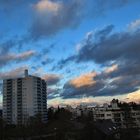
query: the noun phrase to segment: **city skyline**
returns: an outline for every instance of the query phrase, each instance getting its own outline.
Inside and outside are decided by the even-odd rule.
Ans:
[[[18,0],[10,1],[0,0],[0,16],[1,20],[0,25],[0,109],[2,106],[2,79],[22,77],[25,69],[28,69],[31,75],[39,76],[47,81],[48,85],[48,105],[70,104],[73,105],[81,103],[99,103],[110,102],[113,98],[117,98],[121,101],[129,101],[140,102],[140,66],[139,62],[140,58],[139,53],[140,55],[140,11],[140,0],[119,0],[112,2],[112,0],[88,0],[90,1],[82,0],[30,0],[26,1],[22,0]]]

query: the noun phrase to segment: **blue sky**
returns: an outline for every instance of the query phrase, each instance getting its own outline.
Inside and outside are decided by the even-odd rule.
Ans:
[[[31,74],[40,76],[48,81],[48,102],[50,105],[63,104],[95,103],[101,103],[110,101],[113,98],[118,98],[123,101],[140,101],[140,94],[139,90],[140,80],[140,67],[139,60],[140,48],[139,44],[140,32],[140,0],[106,0],[108,1],[100,0],[30,0],[26,1],[22,0],[18,0],[10,1],[0,0],[0,20],[1,18],[0,27],[0,80],[1,92],[2,90],[2,80],[8,78],[23,76],[24,69],[28,68],[30,73]],[[2,105],[2,91],[0,97],[0,101]]]

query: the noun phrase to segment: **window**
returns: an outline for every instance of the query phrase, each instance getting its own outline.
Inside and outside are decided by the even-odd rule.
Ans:
[[[104,114],[100,114],[100,117],[104,117]]]

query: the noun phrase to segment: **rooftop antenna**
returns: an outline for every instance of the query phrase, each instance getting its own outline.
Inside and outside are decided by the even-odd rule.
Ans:
[[[28,69],[25,69],[24,73],[26,78],[27,76],[28,78]]]

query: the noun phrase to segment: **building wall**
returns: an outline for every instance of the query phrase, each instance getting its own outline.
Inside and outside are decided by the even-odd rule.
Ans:
[[[3,83],[3,117],[8,123],[13,124],[21,124],[26,123],[29,118],[29,117],[34,116],[39,113],[42,117],[42,119],[45,123],[47,120],[47,97],[46,92],[47,94],[46,86],[46,82],[40,78],[39,77],[31,76],[27,76],[27,74],[26,73],[26,77],[22,78],[12,79],[4,80]]]
[[[122,128],[123,128],[130,127],[128,128],[140,127],[140,110],[136,110],[130,109],[130,111],[128,112],[126,112],[115,106],[115,107],[114,109],[114,105],[113,108],[111,107],[106,108],[102,107],[94,107],[93,110],[93,115],[94,121],[101,120],[110,120]]]

